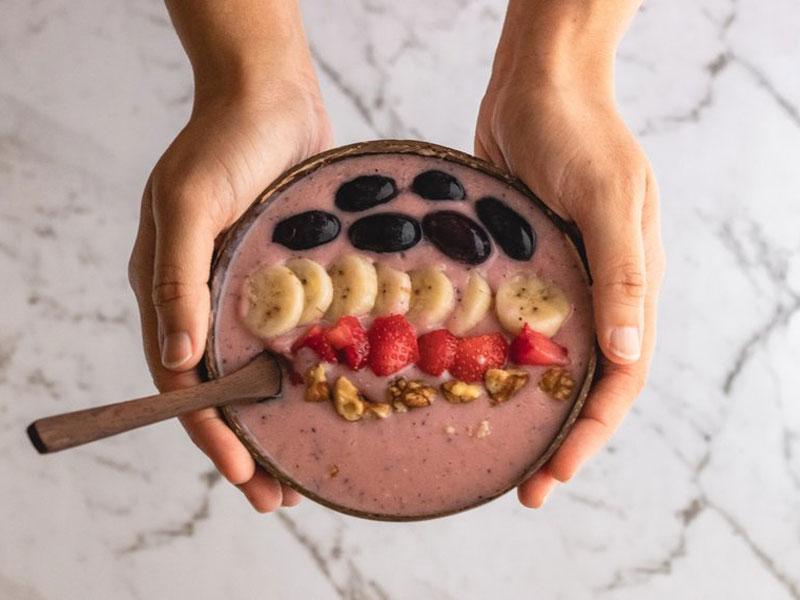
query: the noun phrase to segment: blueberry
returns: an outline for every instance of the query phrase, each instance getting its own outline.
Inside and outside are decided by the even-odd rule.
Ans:
[[[493,197],[486,197],[478,200],[475,204],[477,214],[481,222],[488,230],[496,242],[510,258],[522,261],[529,260],[535,250],[537,238],[529,223],[519,214],[503,202]]]
[[[338,236],[341,226],[339,219],[333,214],[317,210],[311,210],[291,216],[277,223],[273,231],[272,241],[293,250],[303,250],[315,247],[330,242]]]
[[[335,198],[335,205],[341,210],[347,212],[356,212],[365,210],[390,201],[399,193],[394,179],[379,175],[364,175],[343,183],[337,190]]]
[[[415,246],[421,239],[421,229],[419,223],[411,217],[400,213],[387,212],[370,215],[360,218],[351,225],[348,231],[348,236],[353,246],[362,250],[382,253],[403,251]]]
[[[453,176],[447,173],[437,170],[429,170],[417,175],[413,181],[412,186],[412,190],[421,197],[431,200],[463,200],[465,197],[465,190],[461,183]]]
[[[491,252],[491,243],[488,235],[484,229],[476,222],[460,212],[445,210],[428,213],[422,220],[422,226],[425,237],[430,241],[444,254],[454,260],[471,265],[479,264],[487,260]]]

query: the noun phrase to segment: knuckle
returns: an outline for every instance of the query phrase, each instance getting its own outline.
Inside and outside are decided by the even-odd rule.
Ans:
[[[152,299],[153,305],[157,308],[165,307],[181,300],[191,297],[194,293],[196,285],[188,282],[183,269],[176,265],[161,265],[156,273],[152,288]]]
[[[647,287],[647,277],[638,265],[631,262],[624,264],[613,272],[609,279],[603,285],[607,291],[615,295],[631,300],[640,300],[645,296]]]

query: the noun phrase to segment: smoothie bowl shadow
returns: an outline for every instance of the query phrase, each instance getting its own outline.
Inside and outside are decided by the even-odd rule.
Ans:
[[[543,466],[561,444],[579,415],[593,380],[598,354],[591,311],[591,281],[578,232],[554,213],[522,183],[484,161],[449,148],[412,140],[377,140],[349,145],[318,154],[290,169],[269,186],[224,235],[217,247],[211,273],[211,320],[204,363],[211,379],[238,369],[265,347],[284,358],[284,397],[250,405],[232,405],[221,408],[225,420],[261,466],[278,480],[328,508],[362,518],[390,521],[411,521],[442,517],[482,505],[508,492]],[[534,228],[532,257],[520,256],[501,239],[485,235],[492,256],[464,257],[451,273],[458,302],[470,273],[480,267],[492,287],[521,270],[563,280],[574,304],[559,336],[568,341],[573,379],[568,396],[555,400],[546,396],[541,385],[543,367],[532,367],[527,391],[500,405],[481,397],[464,405],[441,400],[385,418],[348,422],[329,403],[306,402],[286,335],[269,345],[248,332],[242,324],[242,284],[257,265],[280,264],[297,257],[309,258],[324,265],[359,246],[357,253],[398,270],[420,269],[438,260],[438,245],[427,240],[430,230],[412,224],[426,221],[430,212],[476,214],[475,203],[488,197],[517,206]],[[292,250],[274,242],[279,223],[305,220],[319,208],[338,215],[332,240],[307,250],[300,241]],[[352,208],[337,201],[336,191],[355,179],[392,186],[379,188],[376,205]],[[393,253],[369,246],[382,242],[385,214],[411,215],[387,236],[401,235]],[[405,371],[381,379],[365,368],[352,375],[373,386],[384,380],[388,386],[398,376],[415,379]],[[484,334],[499,328],[496,318],[485,318],[473,333]],[[359,228],[358,220],[367,218],[376,226]],[[440,260],[450,263],[458,250]]]

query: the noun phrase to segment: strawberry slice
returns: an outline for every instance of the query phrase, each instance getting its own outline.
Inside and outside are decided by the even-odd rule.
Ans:
[[[311,327],[292,344],[291,349],[292,353],[296,353],[301,348],[306,347],[310,348],[324,361],[333,363],[339,362],[334,349],[331,345],[326,336],[325,330],[318,324]]]
[[[555,365],[562,366],[569,364],[568,351],[545,335],[534,330],[525,324],[521,332],[515,337],[510,346],[510,360],[516,364],[545,366]]]
[[[369,366],[376,375],[385,376],[395,373],[404,367],[417,361],[419,354],[416,336],[413,329],[403,315],[392,315],[375,319],[368,333],[369,349]]]
[[[456,378],[465,382],[476,382],[481,380],[486,370],[501,367],[505,364],[508,350],[508,344],[501,333],[495,333],[463,338],[458,341],[454,360],[449,372]]]
[[[354,370],[358,370],[364,367],[367,363],[369,351],[369,343],[367,334],[356,317],[352,316],[342,316],[334,325],[325,332],[326,341],[337,351],[337,355],[340,360]]]
[[[446,329],[438,329],[425,334],[418,338],[419,356],[417,365],[422,371],[431,375],[439,376],[452,365],[455,355],[458,342],[458,338]]]

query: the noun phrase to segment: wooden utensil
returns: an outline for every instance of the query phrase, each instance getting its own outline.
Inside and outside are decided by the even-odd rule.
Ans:
[[[44,418],[33,422],[27,429],[28,436],[36,449],[43,454],[70,448],[174,417],[191,411],[239,402],[274,398],[280,396],[282,378],[280,365],[271,354],[264,352],[242,368],[226,376],[188,388]]]

